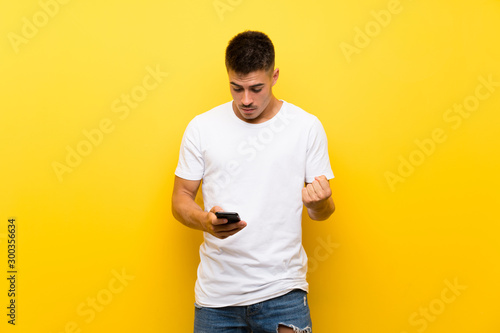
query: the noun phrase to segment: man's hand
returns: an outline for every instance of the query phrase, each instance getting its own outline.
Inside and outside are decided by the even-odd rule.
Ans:
[[[331,197],[332,193],[329,183],[328,179],[323,175],[314,178],[316,179],[311,183],[306,185],[302,190],[302,200],[305,206],[308,210],[308,213],[311,218],[315,220],[324,220],[328,218],[333,212],[335,208],[333,201]]]
[[[203,224],[205,231],[220,239],[224,239],[242,230],[248,224],[244,221],[240,221],[236,223],[232,223],[228,224],[228,219],[218,219],[215,214],[215,212],[221,212],[224,210],[218,206],[214,206],[207,214],[206,218]]]
[[[202,230],[209,233],[218,238],[223,239],[228,237],[238,232],[246,227],[247,223],[243,221],[228,224],[226,219],[217,219],[215,212],[224,211],[220,206],[214,206],[209,212],[205,212],[195,201],[196,195],[202,180],[188,180],[175,176],[174,187],[172,198],[172,212],[175,218],[188,227],[198,230]]]
[[[314,181],[303,188],[302,193],[302,198],[304,205],[308,208],[313,208],[324,201],[330,197],[332,193],[330,187],[329,183],[326,176],[322,175],[323,176],[315,177]]]

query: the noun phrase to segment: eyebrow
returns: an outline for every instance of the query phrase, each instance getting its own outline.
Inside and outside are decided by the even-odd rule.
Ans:
[[[262,83],[260,83],[250,86],[250,88],[254,88],[263,86],[266,84]],[[231,81],[230,84],[234,85],[240,88],[244,87]]]

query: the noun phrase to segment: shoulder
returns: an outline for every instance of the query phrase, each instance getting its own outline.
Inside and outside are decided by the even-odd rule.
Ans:
[[[213,121],[215,120],[219,121],[228,116],[232,110],[232,101],[230,101],[215,107],[196,116],[196,117],[192,120],[197,119],[197,121]]]
[[[326,133],[322,123],[321,122],[318,117],[312,114],[293,104],[284,101],[286,104],[286,108],[283,109],[287,111],[282,115],[282,116],[286,123],[286,119],[293,119],[292,121],[296,126],[292,126],[297,133],[302,133],[307,136],[309,141],[314,141],[318,138],[326,139]]]
[[[283,112],[282,116],[285,118],[292,119],[298,123],[305,127],[310,127],[315,126],[316,123],[320,123],[319,119],[316,116],[293,104],[283,100],[284,104]]]
[[[217,106],[209,110],[197,115],[190,120],[186,128],[186,132],[198,132],[203,129],[212,127],[216,124],[224,123],[226,118],[227,120],[229,113],[232,109],[232,101]]]

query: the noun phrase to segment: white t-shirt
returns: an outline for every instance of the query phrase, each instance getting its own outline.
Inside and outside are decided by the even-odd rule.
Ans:
[[[306,279],[307,257],[302,244],[302,190],[304,182],[311,183],[315,176],[325,175],[329,180],[334,177],[329,160],[326,134],[319,120],[298,107],[284,101],[280,111],[271,119],[263,123],[251,124],[243,121],[234,114],[231,101],[195,117],[188,125],[183,136],[178,164],[175,173],[178,177],[190,180],[202,180],[202,188],[205,210],[209,211],[213,206],[219,206],[225,211],[236,211],[247,224],[243,230],[225,239],[219,239],[204,231],[204,241],[200,247],[200,261],[195,289],[196,302],[201,306],[215,307],[249,305],[282,295],[295,288],[309,291]]]

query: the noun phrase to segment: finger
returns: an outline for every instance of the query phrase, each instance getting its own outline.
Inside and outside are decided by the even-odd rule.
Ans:
[[[320,182],[318,181],[314,181],[312,184],[313,187],[316,194],[320,199],[324,197],[325,195],[325,189],[324,185]]]
[[[240,231],[248,225],[245,221],[241,221],[233,224],[216,226],[214,228],[214,233],[216,237],[223,239],[235,234]]]
[[[231,223],[221,224],[214,227],[214,231],[220,232],[224,232],[229,231],[229,232],[234,230],[241,229],[246,226],[246,222],[244,221],[240,221],[236,223]]]
[[[317,181],[314,185],[315,185],[315,189],[321,199],[327,198],[331,196],[331,190],[329,182],[326,176],[319,176],[321,177],[316,177]]]
[[[305,203],[307,203],[311,201],[311,199],[309,195],[308,191],[306,187],[305,186],[302,190],[302,201]]]
[[[322,176],[318,176],[314,178],[319,181],[324,180],[328,180],[326,176],[324,175],[320,175]]]
[[[307,191],[310,199],[310,203],[312,201],[316,201],[320,198],[319,197],[314,186],[314,182],[312,183],[307,185],[306,188]]]
[[[216,212],[220,212],[224,210],[219,206],[214,206],[210,209],[210,213],[212,213],[211,218],[212,216],[212,225],[218,225],[225,224],[229,221],[226,219],[218,219],[216,215],[215,214]]]
[[[223,211],[223,209],[219,206],[213,206],[210,210],[210,212],[214,213],[217,212]]]
[[[329,187],[329,182],[325,175],[321,175],[323,176],[315,177],[315,179],[319,184],[322,187],[320,188],[327,189],[325,188]]]
[[[212,225],[216,226],[223,225],[227,224],[228,220],[224,218],[220,218],[220,219],[215,216],[215,218],[216,219],[212,220]]]

